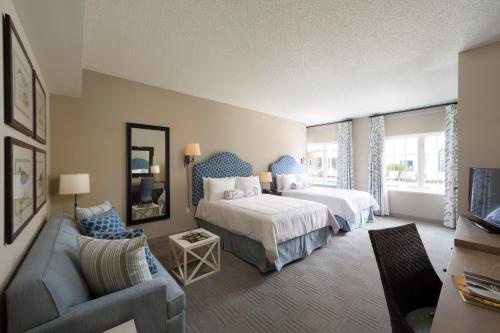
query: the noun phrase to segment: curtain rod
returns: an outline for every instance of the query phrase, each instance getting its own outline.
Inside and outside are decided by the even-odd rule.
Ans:
[[[367,117],[372,117],[384,115],[388,115],[402,113],[416,111],[433,108],[457,104],[457,101],[449,101],[451,102],[447,102],[438,104],[419,107],[408,109],[401,110],[382,113],[378,113],[370,115]],[[346,119],[344,120],[319,124],[314,125],[306,126],[306,128],[310,128],[336,124],[348,121],[352,121],[352,119]]]

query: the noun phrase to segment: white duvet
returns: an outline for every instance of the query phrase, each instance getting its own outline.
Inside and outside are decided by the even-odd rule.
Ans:
[[[356,215],[365,209],[372,208],[376,211],[380,209],[372,195],[367,192],[354,190],[341,189],[326,187],[313,186],[308,188],[296,190],[284,190],[282,193],[283,196],[313,201],[327,205],[328,207],[334,215],[338,215],[352,223],[356,221]]]
[[[339,225],[326,205],[314,202],[265,194],[233,200],[214,200],[210,201],[200,200],[196,212],[196,217],[204,220],[219,227],[262,243],[269,261],[274,262],[278,257],[278,244],[330,225],[336,233],[339,229]]]

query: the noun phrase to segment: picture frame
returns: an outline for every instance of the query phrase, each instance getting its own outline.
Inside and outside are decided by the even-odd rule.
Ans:
[[[4,120],[6,124],[14,128],[27,136],[33,137],[34,131],[34,116],[33,67],[30,59],[10,16],[6,13],[3,18],[3,36],[4,70]]]
[[[46,144],[46,95],[45,91],[35,70],[33,70],[33,97],[34,105],[33,116],[34,122],[33,126],[34,130],[34,139],[42,144]]]
[[[34,216],[35,208],[35,185],[34,181],[35,153],[34,147],[26,143],[11,137],[5,137],[5,162],[5,242],[10,245],[29,223]]]
[[[46,151],[42,149],[34,147],[34,152],[34,176],[35,174],[34,181],[35,187],[34,191],[35,203],[35,213],[39,211],[45,204],[47,200],[47,172],[46,165],[47,167],[46,158]]]

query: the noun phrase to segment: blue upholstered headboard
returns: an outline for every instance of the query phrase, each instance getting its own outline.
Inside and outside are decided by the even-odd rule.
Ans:
[[[207,177],[215,178],[234,177],[245,177],[252,176],[253,169],[251,164],[241,160],[236,154],[229,152],[221,152],[213,155],[208,159],[204,161],[196,163],[193,167],[192,174],[192,201],[193,205],[198,205],[199,200],[203,198],[203,182],[202,178]]]
[[[301,164],[298,163],[292,156],[288,155],[283,155],[274,162],[269,165],[269,170],[272,174],[272,189],[276,189],[277,186],[276,181],[276,174],[284,175],[291,174],[297,174],[304,173],[304,170]]]

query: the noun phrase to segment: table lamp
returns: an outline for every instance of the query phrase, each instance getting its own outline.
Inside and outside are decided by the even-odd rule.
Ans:
[[[89,174],[60,174],[59,193],[61,195],[74,195],[74,216],[76,220],[77,195],[91,192],[90,191],[90,185]]]
[[[160,166],[158,165],[151,165],[150,169],[150,173],[154,175],[155,180],[156,182],[156,175],[160,173]]]
[[[271,172],[261,172],[259,176],[259,179],[261,183],[271,183],[272,181],[272,176]],[[270,191],[270,188],[269,189]]]

